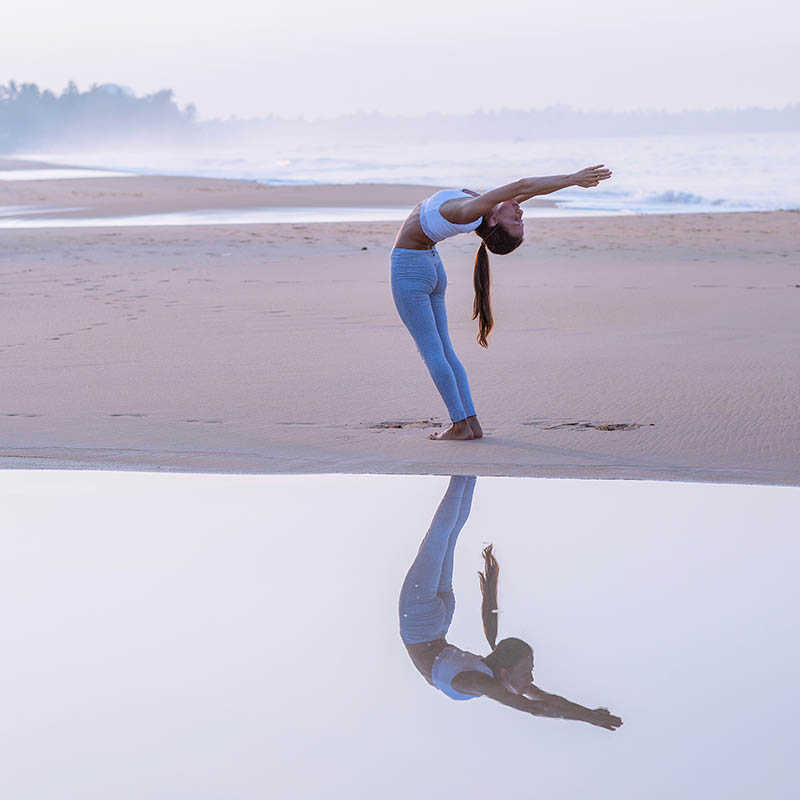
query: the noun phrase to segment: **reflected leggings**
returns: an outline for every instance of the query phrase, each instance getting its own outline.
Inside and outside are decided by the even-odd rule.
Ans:
[[[452,476],[448,487],[403,584],[399,602],[400,633],[402,641],[407,644],[435,641],[445,636],[453,619],[455,600],[452,585],[454,552],[458,536],[469,515],[476,480],[475,476]]]
[[[410,332],[448,411],[451,421],[456,422],[476,414],[466,372],[455,353],[449,336],[445,306],[446,274],[441,260],[436,250],[417,250],[394,248],[391,254],[391,287],[395,305],[403,322]]]

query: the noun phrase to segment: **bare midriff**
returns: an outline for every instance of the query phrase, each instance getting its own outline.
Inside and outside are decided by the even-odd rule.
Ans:
[[[443,636],[441,639],[428,642],[409,644],[405,645],[408,653],[414,665],[427,681],[432,685],[432,670],[433,664],[439,654],[444,648],[448,646],[447,640]]]
[[[420,224],[420,210],[423,202],[419,202],[414,208],[401,227],[394,243],[394,248],[399,248],[417,250],[425,250],[432,249],[435,243],[430,240],[424,233]]]

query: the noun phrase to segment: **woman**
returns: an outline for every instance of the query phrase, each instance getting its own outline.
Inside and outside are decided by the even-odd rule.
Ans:
[[[399,604],[401,638],[414,665],[430,684],[454,700],[469,700],[484,695],[502,704],[533,715],[578,720],[613,731],[623,722],[604,708],[590,709],[539,689],[533,682],[533,650],[525,641],[508,637],[497,644],[497,591],[499,568],[490,545],[484,549],[485,571],[479,574],[483,597],[482,612],[484,630],[492,652],[485,658],[462,650],[448,643],[445,637],[452,620],[455,606],[452,582],[455,542],[469,515],[476,477],[472,476],[453,476],[403,584]]]
[[[415,206],[398,233],[391,256],[391,284],[394,301],[401,318],[411,334],[449,413],[452,425],[447,431],[430,435],[430,439],[463,440],[481,438],[483,434],[476,415],[465,370],[454,351],[449,336],[444,299],[447,280],[443,265],[435,248],[436,243],[457,234],[475,231],[482,240],[476,255],[473,276],[475,292],[473,319],[479,319],[478,343],[485,348],[493,323],[489,292],[490,284],[488,250],[496,254],[510,253],[522,242],[524,229],[520,204],[534,196],[547,194],[571,186],[592,187],[612,176],[601,163],[570,175],[524,178],[481,194],[468,190],[446,190],[438,192]]]

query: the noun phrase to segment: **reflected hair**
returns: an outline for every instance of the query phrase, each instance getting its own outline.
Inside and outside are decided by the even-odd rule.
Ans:
[[[524,238],[513,236],[506,228],[499,224],[490,227],[485,217],[475,231],[482,240],[475,257],[473,279],[475,293],[472,319],[479,319],[479,329],[476,339],[483,348],[488,348],[487,338],[493,327],[493,318],[490,297],[490,273],[488,251],[500,255],[509,253],[516,249],[522,242]]]
[[[483,659],[492,669],[496,667],[510,669],[523,658],[530,655],[533,651],[529,644],[520,639],[513,637],[506,638],[497,643],[498,625],[498,597],[499,565],[493,553],[493,545],[489,544],[482,551],[484,562],[484,571],[478,573],[482,595],[482,605],[481,609],[484,632],[488,643],[492,650],[491,654]]]

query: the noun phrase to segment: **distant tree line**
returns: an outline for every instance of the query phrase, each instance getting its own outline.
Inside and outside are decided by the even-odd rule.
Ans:
[[[780,109],[750,108],[671,112],[651,110],[631,111],[582,111],[563,105],[531,110],[478,111],[468,114],[451,114],[433,113],[411,117],[391,117],[378,114],[355,114],[324,121],[287,120],[281,119],[209,121],[202,124],[207,132],[215,125],[218,138],[235,133],[242,139],[257,139],[266,135],[281,136],[296,141],[333,141],[374,142],[387,141],[404,143],[429,142],[529,139],[559,137],[586,137],[758,132],[800,130],[800,103]]]
[[[101,147],[174,145],[212,147],[216,145],[262,146],[266,143],[291,142],[295,144],[396,142],[403,143],[565,137],[777,131],[800,130],[800,102],[782,109],[751,108],[672,112],[649,110],[622,112],[576,110],[564,105],[532,110],[479,111],[462,115],[434,113],[410,117],[394,117],[377,114],[353,114],[327,120],[284,119],[273,115],[264,118],[197,121],[193,104],[180,109],[169,89],[141,97],[116,84],[95,85],[82,93],[71,81],[59,96],[32,83],[18,84],[12,81],[0,87],[0,154],[61,148],[83,150]]]
[[[191,104],[181,111],[176,104],[171,89],[138,98],[130,89],[114,84],[95,85],[81,93],[73,81],[58,95],[49,90],[40,90],[36,84],[11,82],[0,86],[0,152],[40,149],[51,145],[66,146],[137,140],[142,137],[152,142],[154,135],[171,138],[185,134],[194,125],[195,109]]]

